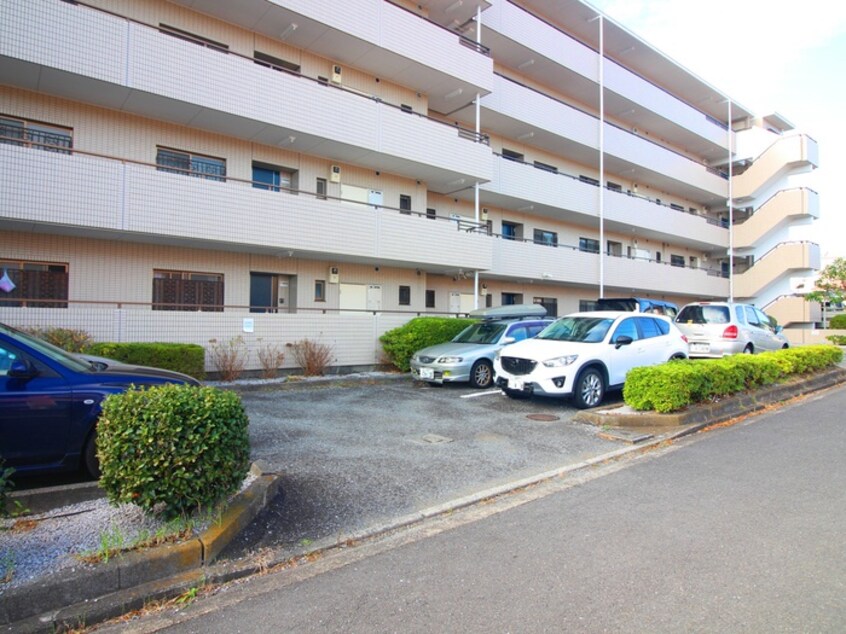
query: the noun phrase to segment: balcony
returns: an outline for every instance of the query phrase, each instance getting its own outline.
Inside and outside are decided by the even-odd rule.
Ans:
[[[737,249],[752,248],[765,236],[791,220],[802,218],[819,218],[819,196],[815,191],[805,188],[797,188],[778,192],[757,209],[751,217],[741,224],[734,225],[734,239]]]
[[[7,84],[267,145],[285,143],[287,149],[426,181],[430,190],[445,193],[457,179],[486,181],[490,176],[490,150],[473,131],[459,128],[335,85],[291,72],[283,72],[256,64],[251,58],[215,49],[164,34],[157,29],[78,5],[51,0],[13,1],[3,5],[4,28],[10,33],[26,33],[27,37],[9,38],[0,43],[0,81]]]
[[[0,212],[6,229],[31,231],[37,225],[40,231],[112,239],[116,233],[139,242],[182,245],[203,248],[363,262],[425,267],[432,271],[488,269],[491,264],[491,239],[481,233],[471,232],[448,218],[435,218],[331,198],[320,198],[308,192],[270,191],[253,187],[251,182],[232,179],[219,181],[160,171],[153,166],[75,152],[70,155],[0,144],[0,162],[8,168],[0,172],[0,188],[4,193],[4,205]]]
[[[482,117],[486,130],[513,139],[529,134],[531,139],[530,144],[583,165],[599,166],[599,121],[597,117],[548,95],[498,74],[494,83],[494,92],[481,99]],[[605,127],[605,165],[608,174],[630,173],[632,180],[648,182],[658,190],[670,192],[688,200],[718,201],[726,198],[727,184],[723,178],[707,170],[704,165],[665,148],[637,134],[606,122]]]
[[[532,209],[531,213],[573,224],[595,226],[599,215],[599,192],[604,192],[604,214],[606,230],[631,234],[635,228],[639,237],[704,250],[728,247],[728,233],[726,229],[708,221],[705,217],[681,211],[637,195],[605,188],[601,190],[595,185],[581,180],[575,175],[551,172],[520,161],[500,158],[494,162],[493,180],[480,186],[480,199],[483,204],[515,210]]]
[[[797,134],[780,138],[751,163],[746,171],[732,178],[733,198],[737,200],[754,197],[761,190],[789,171],[800,169],[812,169],[819,166],[819,151],[817,141],[806,135]]]
[[[484,42],[489,45],[496,59],[523,60],[526,65],[520,72],[541,84],[554,87],[565,86],[568,95],[598,111],[599,105],[598,52],[541,18],[511,2],[501,0],[483,13]],[[686,147],[700,156],[727,154],[728,134],[724,125],[611,59],[606,58],[604,65],[605,104],[607,113],[626,121],[629,126],[648,128],[651,133],[678,147]],[[572,17],[573,6],[563,10]],[[629,44],[616,50],[631,49]]]
[[[734,276],[734,295],[742,300],[756,297],[769,285],[793,272],[802,271],[818,270],[821,266],[820,250],[819,245],[809,242],[786,242],[780,244],[755,261],[754,265],[746,271]]]
[[[508,279],[541,279],[549,282],[594,288],[599,285],[599,254],[581,251],[577,247],[560,245],[556,247],[525,241],[496,239],[493,250],[493,265],[490,276]],[[701,298],[710,297],[726,297],[728,290],[728,280],[718,277],[703,269],[675,267],[654,261],[610,256],[605,256],[605,288],[616,288],[627,294],[638,293],[660,293]]]

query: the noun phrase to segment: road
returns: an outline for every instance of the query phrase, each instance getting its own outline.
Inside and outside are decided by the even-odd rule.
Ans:
[[[481,506],[383,541],[347,550],[303,566],[255,578],[220,590],[178,610],[151,615],[119,629],[128,631],[207,632],[595,632],[608,631],[681,632],[840,632],[846,630],[846,556],[842,535],[846,520],[846,426],[846,386],[725,428],[705,433],[570,483],[549,483],[547,491],[530,490],[497,504]]]

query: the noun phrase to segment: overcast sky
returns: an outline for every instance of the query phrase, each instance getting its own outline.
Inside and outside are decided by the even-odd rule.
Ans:
[[[820,164],[810,185],[820,193],[821,214],[817,234],[824,256],[846,256],[846,198],[842,194],[846,186],[846,2],[825,0],[672,0],[586,0],[623,26],[760,116],[776,112],[819,142]]]

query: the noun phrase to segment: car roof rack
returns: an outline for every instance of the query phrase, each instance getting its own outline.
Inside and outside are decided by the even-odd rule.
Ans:
[[[469,312],[468,315],[472,318],[487,320],[498,320],[528,318],[542,318],[547,316],[547,309],[543,306],[539,304],[515,304],[490,308],[478,309]]]

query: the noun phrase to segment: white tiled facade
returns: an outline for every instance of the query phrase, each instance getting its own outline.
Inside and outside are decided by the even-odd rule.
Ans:
[[[819,198],[801,180],[818,162],[817,143],[778,117],[751,113],[578,0],[353,1],[303,0],[3,0],[0,8],[0,264],[21,282],[16,292],[0,296],[0,321],[18,326],[56,326],[86,329],[96,340],[210,342],[241,336],[253,353],[249,367],[258,369],[257,347],[312,339],[331,345],[337,368],[379,365],[383,361],[378,336],[417,315],[464,313],[476,306],[543,302],[561,316],[603,295],[656,297],[678,302],[733,297],[755,302],[795,329],[813,323],[817,317],[791,294],[791,279],[809,276],[820,264],[812,223],[819,215]],[[188,283],[164,283],[167,276],[184,276]],[[186,165],[166,163],[175,152]],[[729,250],[736,267],[728,276]]]

